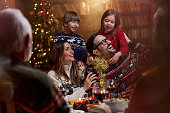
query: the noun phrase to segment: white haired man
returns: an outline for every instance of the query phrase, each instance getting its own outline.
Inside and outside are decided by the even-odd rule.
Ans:
[[[16,107],[16,111],[19,112],[26,113],[24,112],[35,113],[58,113],[56,112],[68,113],[70,109],[68,107],[61,93],[56,89],[55,89],[53,85],[42,71],[35,69],[31,68],[25,61],[26,61],[31,57],[32,47],[32,30],[29,22],[28,21],[19,10],[7,8],[8,9],[1,10],[0,13],[0,67],[4,70],[2,71],[6,72],[9,78],[8,80],[13,84],[14,90],[14,102]],[[4,79],[1,77],[0,75],[0,79]]]

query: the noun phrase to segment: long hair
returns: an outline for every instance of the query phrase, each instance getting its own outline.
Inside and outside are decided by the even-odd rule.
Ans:
[[[56,73],[56,76],[60,79],[62,75],[68,82],[69,78],[64,69],[64,65],[61,56],[62,58],[62,56],[64,52],[64,44],[68,41],[62,40],[57,40],[59,41],[55,42],[51,45],[50,52],[50,58],[52,61],[54,65],[53,64],[53,69]],[[73,62],[72,66],[71,67],[70,75],[71,83],[74,84],[79,84],[81,81],[81,76],[79,74],[79,69],[76,62]]]
[[[115,27],[109,32],[112,32],[112,37],[114,37],[116,33],[118,28],[120,25],[120,20],[118,12],[113,9],[109,9],[105,11],[102,16],[101,21],[101,26],[99,32],[103,33],[104,31],[104,27],[103,26],[104,20],[107,16],[112,15],[116,16],[115,17]]]

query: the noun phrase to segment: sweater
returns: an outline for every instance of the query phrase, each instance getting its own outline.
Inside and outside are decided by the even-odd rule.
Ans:
[[[54,38],[53,42],[55,42],[59,40],[65,40],[69,42],[74,52],[74,56],[75,60],[84,62],[85,63],[86,63],[87,57],[86,49],[85,44],[85,42],[83,38],[77,34],[71,35],[67,34],[63,32],[59,32],[61,33],[56,34]]]

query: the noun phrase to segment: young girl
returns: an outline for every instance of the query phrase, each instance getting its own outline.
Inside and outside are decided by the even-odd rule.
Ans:
[[[83,38],[74,32],[78,31],[77,30],[79,26],[80,18],[78,14],[76,12],[72,11],[67,11],[64,16],[63,19],[63,26],[65,27],[65,31],[63,32],[61,32],[55,35],[53,42],[55,42],[59,40],[65,40],[69,42],[74,52],[74,57],[78,64],[78,66],[80,66],[84,65],[85,62],[86,64],[87,56],[85,45],[85,42]]]
[[[87,75],[88,77],[87,76],[83,85],[84,73],[85,66],[77,66],[77,64],[75,61],[74,56],[74,52],[71,48],[70,44],[67,41],[63,40],[58,40],[58,41],[52,44],[50,50],[50,57],[54,64],[52,70],[48,72],[48,75],[57,88],[61,90],[65,89],[66,91],[65,101],[72,100],[77,100],[83,96],[86,92],[85,91],[95,82],[94,79],[96,78],[94,73],[93,76],[91,73]]]
[[[103,15],[101,19],[101,27],[99,31],[98,30],[98,34],[100,34],[106,37],[108,37],[108,38],[111,42],[113,47],[118,51],[109,61],[110,64],[113,64],[117,62],[120,57],[125,55],[128,51],[128,45],[126,40],[125,37],[124,33],[120,27],[119,29],[120,23],[120,19],[118,14],[115,10],[111,9],[106,10],[103,14]]]

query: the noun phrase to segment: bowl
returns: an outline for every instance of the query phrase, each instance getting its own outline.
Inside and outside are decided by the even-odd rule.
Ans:
[[[110,108],[112,112],[113,113],[122,112],[126,111],[125,110],[128,106],[129,101],[127,100],[118,100],[120,101],[116,101],[106,102],[108,101],[105,102]]]

